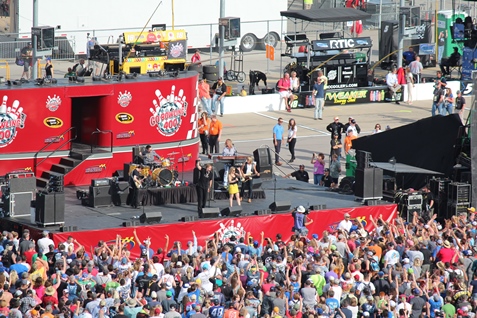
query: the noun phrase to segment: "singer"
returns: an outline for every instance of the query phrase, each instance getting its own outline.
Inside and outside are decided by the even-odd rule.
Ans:
[[[203,217],[202,209],[205,208],[208,193],[212,191],[213,174],[212,169],[212,164],[206,164],[204,168],[200,164],[200,158],[196,162],[196,166],[193,172],[193,181],[196,186],[197,195],[198,199],[198,212],[199,218]]]

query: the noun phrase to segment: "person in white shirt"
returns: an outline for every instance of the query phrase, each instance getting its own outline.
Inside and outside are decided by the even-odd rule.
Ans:
[[[41,252],[44,254],[48,252],[49,252],[49,245],[54,245],[54,241],[49,238],[49,232],[45,230],[42,234],[43,236],[42,238],[38,240],[37,244],[39,249],[39,252]]]
[[[400,104],[397,98],[396,92],[401,89],[401,86],[398,81],[397,74],[397,69],[395,68],[393,68],[392,72],[388,73],[386,77],[386,83],[389,89],[392,93],[395,100],[396,104]]]
[[[352,222],[350,220],[350,216],[347,212],[344,216],[344,220],[341,221],[338,226],[338,230],[345,230],[348,234],[352,226]]]

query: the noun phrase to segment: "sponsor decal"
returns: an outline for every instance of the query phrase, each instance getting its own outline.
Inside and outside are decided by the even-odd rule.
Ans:
[[[118,113],[115,117],[118,122],[124,124],[129,124],[133,122],[134,121],[134,117],[131,114],[127,113]]]
[[[132,100],[132,96],[130,92],[126,91],[124,93],[120,92],[119,91],[118,100],[118,104],[122,107],[126,107],[130,104]]]
[[[333,101],[334,104],[339,104],[343,105],[357,102],[357,100],[363,99],[367,99],[367,96],[368,90],[355,90],[353,91],[329,92],[326,93],[325,100],[329,100]]]
[[[63,121],[60,119],[56,117],[49,117],[45,118],[43,122],[44,122],[45,126],[49,127],[50,128],[59,128],[63,126]]]
[[[155,94],[157,98],[153,99],[152,103],[154,107],[149,108],[152,115],[150,118],[150,126],[155,127],[161,135],[168,136],[174,135],[179,129],[182,123],[182,119],[187,115],[187,105],[186,98],[182,89],[180,89],[179,94],[175,97],[175,86],[172,86],[170,95],[165,98],[160,90],[156,90]]]
[[[27,115],[23,112],[23,108],[19,106],[20,102],[16,99],[10,106],[8,103],[8,96],[4,95],[2,103],[0,106],[0,148],[6,147],[14,141],[16,137],[19,130],[24,128]]]
[[[88,166],[85,170],[85,173],[98,173],[104,171],[102,170],[106,170],[106,164],[99,164],[101,165],[97,165],[89,167]]]
[[[53,112],[55,112],[60,107],[62,102],[60,97],[56,95],[53,95],[53,97],[49,96],[48,97],[46,101],[46,108]]]
[[[46,143],[44,144],[53,143],[58,143],[63,140],[64,140],[64,136],[62,135],[58,136],[53,136],[45,138],[44,142]]]
[[[134,136],[135,134],[134,130],[130,130],[132,131],[121,132],[116,135],[116,138],[119,139],[128,139]]]

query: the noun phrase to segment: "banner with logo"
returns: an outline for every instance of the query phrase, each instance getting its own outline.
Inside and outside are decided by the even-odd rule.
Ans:
[[[180,241],[185,249],[188,241],[193,241],[193,230],[198,240],[198,245],[204,246],[206,241],[212,238],[214,233],[218,233],[221,242],[227,242],[232,235],[239,239],[249,233],[254,240],[261,241],[261,232],[266,237],[274,238],[277,233],[282,234],[283,240],[287,241],[292,234],[293,220],[291,213],[282,214],[215,219],[207,221],[203,221],[158,225],[142,226],[138,228],[137,234],[141,243],[149,237],[151,241],[151,247],[155,250],[165,247],[166,240],[165,236],[169,235],[169,250],[175,241]],[[369,217],[373,216],[376,220],[380,216],[386,221],[393,221],[397,215],[397,208],[395,204],[388,205],[347,208],[311,212],[306,216],[314,222],[308,226],[310,238],[315,233],[321,237],[324,230],[332,230],[337,228],[345,213],[349,213],[352,219],[356,219],[363,223],[367,231],[374,229]],[[70,234],[89,252],[97,245],[100,239],[110,244],[114,244],[117,235],[121,236],[121,240],[126,244],[131,251],[132,257],[137,257],[140,253],[138,245],[134,238],[133,227],[118,228],[66,233],[56,233],[52,235],[56,245],[66,241]],[[161,213],[176,213],[164,211]]]

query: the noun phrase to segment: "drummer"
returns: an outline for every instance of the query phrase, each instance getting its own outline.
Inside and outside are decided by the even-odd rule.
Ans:
[[[163,159],[153,150],[152,149],[151,145],[147,145],[144,150],[145,151],[142,151],[140,155],[143,160],[143,162],[144,164],[152,167],[155,163],[155,158],[156,158],[160,161]]]
[[[231,139],[227,139],[225,142],[225,146],[222,155],[225,156],[236,156],[237,154],[237,152],[233,144]]]

